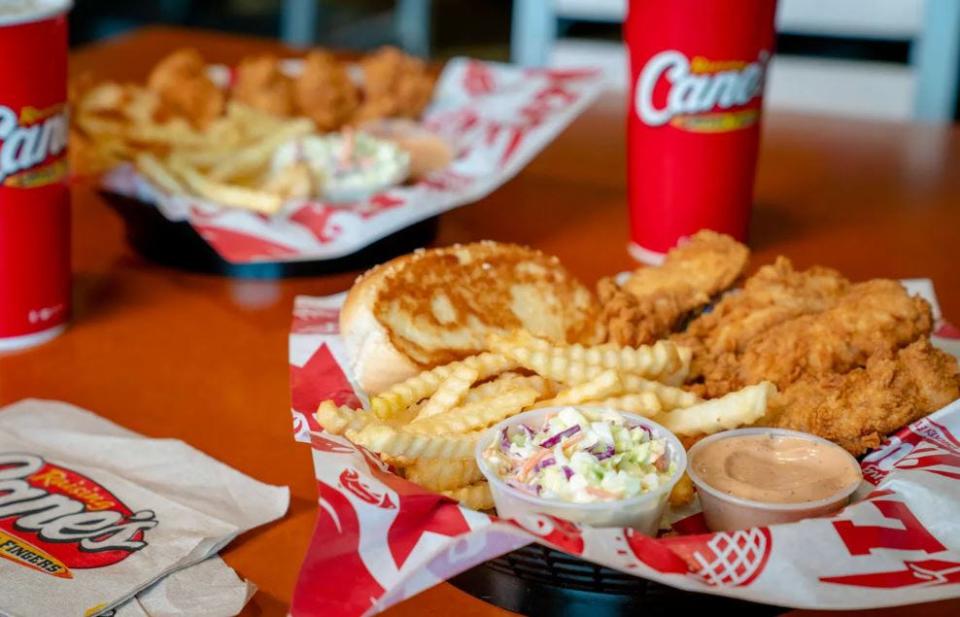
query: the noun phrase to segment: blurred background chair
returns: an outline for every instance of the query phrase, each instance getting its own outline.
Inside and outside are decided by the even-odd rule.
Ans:
[[[392,28],[396,43],[409,53],[423,57],[430,56],[431,32],[431,0],[396,0],[391,16],[385,20],[383,14],[377,14],[359,19],[353,25],[359,32],[364,29],[377,29]],[[323,19],[331,10],[331,3],[314,0],[283,0],[281,12],[280,38],[290,45],[301,47],[315,44],[323,24]]]
[[[768,76],[767,103],[770,107],[824,113],[895,119],[913,118],[944,123],[956,117],[960,28],[960,0],[779,0],[777,20],[778,48]],[[614,88],[626,89],[627,69],[623,44],[598,25],[623,23],[628,0],[514,0],[510,58],[515,62],[529,66],[593,64],[603,66]]]
[[[397,44],[411,54],[423,57],[430,56],[431,34],[431,0],[397,0],[393,9],[392,26]],[[318,28],[323,10],[327,8],[323,3],[316,0],[283,0],[280,31],[280,38],[292,46],[306,46],[316,43]]]
[[[386,44],[398,45],[410,53],[438,60],[464,54],[491,60],[511,60],[530,66],[596,65],[605,68],[611,88],[626,89],[627,73],[621,30],[628,0],[256,0],[156,0],[132,3],[126,0],[85,0],[77,3],[71,15],[71,36],[74,43],[89,42],[146,24],[167,23],[282,38],[294,47],[320,45],[342,49],[367,50]],[[958,58],[960,54],[960,0],[779,0],[777,52],[768,77],[767,104],[771,108],[868,118],[917,119],[942,122],[957,118]],[[738,3],[730,0],[731,11]]]

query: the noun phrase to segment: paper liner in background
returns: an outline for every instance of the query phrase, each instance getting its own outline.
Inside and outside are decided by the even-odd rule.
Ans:
[[[223,259],[233,263],[286,262],[332,259],[349,255],[394,232],[454,208],[479,200],[512,178],[598,96],[605,84],[600,69],[531,69],[461,58],[448,61],[439,79],[433,101],[424,116],[423,124],[455,146],[456,159],[448,168],[410,186],[391,188],[359,202],[343,204],[320,201],[291,201],[273,217],[231,208],[221,208],[193,197],[173,196],[158,190],[130,165],[119,166],[103,177],[105,190],[154,204],[169,221],[187,221]]]
[[[360,406],[361,394],[345,371],[348,365],[338,329],[338,316],[345,294],[321,298],[298,297],[289,341],[294,437],[311,445],[319,496],[317,524],[293,597],[292,616],[371,615],[472,567],[534,541],[602,565],[674,587],[781,606],[829,609],[873,608],[960,597],[960,439],[960,400],[900,431],[862,462],[866,480],[857,495],[859,501],[833,517],[731,532],[708,533],[696,506],[672,517],[673,530],[683,535],[654,539],[623,529],[592,529],[541,514],[509,522],[468,509],[396,476],[378,459],[343,438],[323,432],[312,415],[321,399],[332,398],[341,404]],[[960,345],[955,329],[943,323],[930,280],[910,280],[904,284],[932,302],[938,321],[935,345],[954,350]]]
[[[209,559],[241,533],[281,517],[288,510],[289,490],[256,481],[177,440],[146,438],[80,408],[56,401],[24,400],[0,409],[0,581],[0,614],[21,617],[60,615],[102,615],[114,610],[125,617],[174,615],[191,601],[209,617],[230,614],[223,611],[242,608],[252,590],[219,560]]]

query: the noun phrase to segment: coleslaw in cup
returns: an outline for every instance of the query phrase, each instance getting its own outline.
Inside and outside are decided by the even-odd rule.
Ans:
[[[507,519],[534,513],[543,513],[599,527],[631,527],[650,536],[656,534],[671,490],[686,469],[686,453],[678,439],[661,425],[638,415],[592,406],[542,408],[518,414],[492,427],[478,441],[475,454],[479,468],[488,481],[498,514]]]

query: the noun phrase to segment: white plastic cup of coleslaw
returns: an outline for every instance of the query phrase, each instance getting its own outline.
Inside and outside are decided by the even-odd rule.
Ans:
[[[631,429],[639,427],[647,433],[650,441],[665,442],[665,454],[670,466],[658,476],[655,487],[627,497],[586,502],[578,502],[552,495],[542,496],[534,493],[527,487],[519,487],[517,482],[503,478],[484,454],[493,443],[518,430],[538,432],[543,428],[549,418],[556,416],[569,407],[550,407],[528,411],[512,417],[492,427],[478,440],[475,455],[480,471],[487,478],[498,515],[503,518],[520,520],[530,514],[546,514],[597,527],[629,527],[647,535],[656,535],[672,489],[684,472],[687,464],[685,449],[675,435],[659,424],[639,415],[595,406],[571,406],[593,422],[602,422],[603,414],[611,412],[619,415]],[[570,480],[575,474],[565,470],[566,479]]]

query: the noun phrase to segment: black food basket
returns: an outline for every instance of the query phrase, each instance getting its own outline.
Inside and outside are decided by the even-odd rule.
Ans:
[[[560,617],[601,617],[631,615],[675,617],[708,610],[745,617],[767,617],[787,612],[785,608],[748,602],[720,596],[684,591],[594,564],[538,544],[531,544],[463,572],[449,581],[454,586],[487,602],[524,615]]]
[[[186,271],[213,274],[246,279],[276,279],[289,277],[331,274],[368,268],[431,243],[437,234],[438,217],[429,218],[385,237],[352,254],[339,258],[314,261],[282,262],[262,262],[239,264],[229,262],[220,257],[186,221],[173,222],[164,217],[154,205],[135,199],[104,191],[103,196],[112,209],[118,213],[125,223],[127,240],[134,250],[151,261]]]

